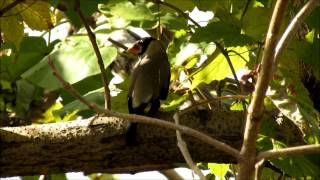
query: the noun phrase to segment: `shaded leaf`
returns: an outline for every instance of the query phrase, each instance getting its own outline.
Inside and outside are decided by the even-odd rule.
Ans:
[[[196,31],[191,38],[190,42],[197,42],[195,43],[206,42],[212,42],[222,40],[224,41],[225,46],[239,46],[251,44],[255,41],[254,40],[248,36],[243,34],[240,34],[240,28],[237,27],[233,25],[224,23],[225,22],[214,22],[209,24],[205,27],[197,29]]]
[[[265,35],[267,32],[267,30],[269,23],[271,17],[272,9],[260,7],[250,7],[247,12],[243,19],[243,27],[242,27],[246,35],[247,35],[255,39],[256,40],[260,41],[264,39]]]
[[[21,46],[19,50],[18,55],[15,59],[11,59],[10,61],[6,61],[6,65],[5,66],[10,75],[10,79],[15,80],[20,78],[20,75],[37,63],[51,51],[51,48],[47,47],[46,42],[43,37],[25,37],[21,43]]]

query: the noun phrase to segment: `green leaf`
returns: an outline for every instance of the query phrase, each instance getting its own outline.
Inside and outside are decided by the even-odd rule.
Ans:
[[[220,53],[219,55],[206,66],[193,75],[192,74],[193,79],[192,84],[190,88],[193,89],[195,88],[202,83],[206,83],[208,84],[214,80],[221,80],[227,77],[228,76],[232,75],[232,73],[227,61],[224,56]],[[232,63],[235,70],[236,72],[240,69],[245,67],[246,62],[242,60],[239,56],[230,56],[231,62]],[[228,48],[228,50],[233,50],[241,54],[245,59],[249,59],[249,55],[248,50],[246,47],[235,47],[231,48]]]
[[[16,60],[12,59],[10,60],[12,61],[6,61],[6,65],[5,66],[7,70],[10,75],[10,79],[15,80],[20,78],[20,75],[37,63],[51,51],[51,49],[47,47],[45,39],[41,37],[25,37],[21,43],[21,46],[18,53]]]
[[[187,100],[189,96],[188,93],[185,94],[181,96],[182,95],[177,95],[173,93],[171,93],[167,96],[169,97],[161,104],[161,109],[163,109],[165,111],[172,111],[174,110],[179,106],[185,101]]]
[[[241,30],[236,26],[222,22],[213,22],[204,27],[197,29],[195,33],[192,36],[190,41],[193,42],[197,43],[204,42],[212,42],[222,40],[224,41],[225,46],[239,46],[251,44],[255,41],[254,40],[248,36],[243,34],[240,34]]]
[[[221,178],[219,179],[224,179],[224,178],[226,175],[229,169],[230,164],[224,164],[220,163],[222,164],[216,163],[208,163],[208,168],[211,170],[209,171],[215,175],[215,176]]]
[[[277,80],[272,81],[268,90],[267,95],[278,109],[287,117],[295,123],[299,128],[304,135],[306,135],[306,139],[313,139],[311,143],[318,143],[320,139],[320,131],[318,125],[320,117],[319,113],[314,109],[313,104],[310,98],[307,90],[302,83],[300,79],[299,72],[299,63],[297,59],[292,52],[286,51],[282,57],[280,61],[279,67],[277,75]]]
[[[53,1],[55,2],[59,2],[59,6],[65,7],[63,8],[65,9],[64,13],[75,27],[78,28],[79,28],[82,26],[82,22],[78,15],[74,10],[74,1]],[[97,12],[97,7],[99,3],[106,3],[106,0],[80,0],[80,7],[81,11],[85,17],[91,17],[91,15],[95,12]],[[111,0],[107,1],[109,2]],[[55,6],[54,4],[53,6]]]
[[[59,44],[58,48],[52,53],[45,58],[39,63],[31,68],[21,76],[39,86],[49,90],[55,90],[61,88],[60,84],[57,79],[53,76],[52,71],[50,67],[47,62],[48,57],[50,57],[63,78],[69,83],[73,84],[87,77],[101,73],[97,61],[96,56],[87,38],[88,37],[74,37],[69,39],[65,42]],[[117,49],[113,47],[103,47],[99,49],[103,58],[105,67],[108,67],[116,57],[117,53]]]
[[[296,177],[301,177],[305,176],[318,177],[320,174],[320,169],[318,165],[314,163],[304,156],[289,156],[289,157],[274,159],[271,160],[271,163],[285,172],[291,176]],[[287,146],[283,143],[272,138],[266,137],[268,136],[259,135],[257,141],[257,146],[259,150],[259,151],[263,151],[273,149],[277,149],[286,148]],[[293,166],[294,164],[294,168],[292,168]]]
[[[243,19],[243,25],[242,27],[245,34],[259,41],[263,40],[267,32],[267,30],[269,23],[272,11],[272,9],[271,8],[255,7],[250,7],[245,15]]]
[[[27,0],[19,4],[15,7],[20,11],[20,14],[25,23],[32,29],[40,31],[43,30],[48,30],[54,27],[54,16],[51,10],[50,11],[50,6],[48,2],[46,1],[39,1]]]
[[[124,19],[129,20],[136,21],[151,20],[149,21],[155,20],[155,16],[154,15],[149,8],[148,9],[147,3],[138,3],[134,4],[129,1],[124,1],[126,2],[121,2],[116,4],[110,8],[110,11],[108,11],[108,6],[102,5],[99,6],[99,10],[105,13],[109,13],[109,12],[113,15],[124,18]]]
[[[8,16],[6,17],[0,17],[0,25],[1,33],[3,33],[3,38],[5,42],[12,42],[15,46],[18,50],[19,49],[21,41],[23,37],[23,33],[24,26],[23,28],[23,23],[19,21],[17,16]]]
[[[166,13],[165,15],[160,17],[160,23],[166,26],[168,29],[172,30],[189,29],[187,24],[187,20],[186,20],[171,13]]]

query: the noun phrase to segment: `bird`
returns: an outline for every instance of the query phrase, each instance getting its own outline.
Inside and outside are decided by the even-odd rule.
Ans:
[[[130,114],[144,115],[151,117],[155,115],[158,111],[160,107],[160,100],[165,100],[168,95],[170,80],[170,65],[166,51],[166,50],[159,40],[157,40],[151,37],[145,37],[135,42],[127,51],[128,52],[138,56],[139,58],[133,69],[130,86],[128,92],[128,110]],[[137,123],[129,122],[125,136],[127,145],[136,145]]]

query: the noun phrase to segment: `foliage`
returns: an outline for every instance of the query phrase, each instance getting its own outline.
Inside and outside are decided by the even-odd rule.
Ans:
[[[147,0],[114,0],[102,1],[98,0],[90,1],[80,0],[81,10],[96,33],[97,42],[107,70],[109,79],[113,79],[120,57],[129,57],[116,46],[106,42],[106,38],[116,32],[134,27],[145,29],[156,37],[154,32],[159,25],[164,28],[162,40],[164,44],[168,44],[168,54],[172,69],[171,90],[168,98],[162,105],[162,110],[171,111],[190,100],[188,91],[194,93],[201,92],[201,88],[206,87],[212,95],[240,93],[235,82],[235,90],[231,93],[227,87],[216,86],[215,83],[223,81],[227,78],[233,78],[231,67],[238,73],[238,79],[242,79],[245,73],[256,70],[261,58],[262,48],[273,7],[274,1],[270,0],[239,1],[197,0],[166,0],[159,5]],[[71,119],[78,116],[87,117],[94,115],[92,111],[68,94],[53,75],[50,67],[47,62],[50,58],[55,64],[62,77],[71,84],[82,94],[84,98],[101,106],[104,104],[102,85],[99,67],[91,44],[80,20],[74,9],[74,1],[41,1],[25,0],[3,13],[3,8],[15,2],[12,0],[0,0],[0,28],[1,32],[0,67],[0,111],[5,113],[8,118],[32,119],[33,123],[45,123]],[[319,125],[320,118],[318,106],[319,102],[314,101],[312,94],[320,90],[320,40],[319,7],[305,21],[306,30],[300,38],[294,39],[282,56],[277,72],[270,85],[265,105],[269,111],[276,110],[294,123],[304,136],[306,144],[319,143],[320,134]],[[271,163],[285,173],[293,177],[314,177],[319,176],[319,164],[308,157],[299,156],[272,160]],[[126,106],[129,77],[125,76],[123,82],[110,85],[113,92],[112,97],[112,111],[127,112]],[[258,140],[257,149],[262,150],[281,148],[289,146],[264,130],[269,124],[262,124],[262,131]],[[203,11],[213,12],[214,16],[202,27],[190,22],[181,12],[191,12],[195,7]],[[43,36],[59,27],[64,21],[73,26],[67,38],[51,41]],[[226,175],[230,165],[209,163],[208,167],[215,176],[222,177]],[[305,86],[305,74],[312,75],[318,85],[311,89]],[[299,9],[304,5],[297,3],[287,10],[285,26],[289,23],[291,13],[296,13],[295,9]],[[45,33],[38,36],[30,36],[24,33],[26,29],[42,31]],[[265,170],[261,174],[267,178],[274,177],[272,170]],[[222,108],[229,108],[230,102],[224,102]],[[227,63],[226,55],[231,59],[232,67]],[[255,76],[249,81],[250,85],[255,82]],[[275,119],[271,113],[266,119]],[[55,95],[51,100],[49,96],[51,92]],[[40,116],[34,116],[41,111]]]

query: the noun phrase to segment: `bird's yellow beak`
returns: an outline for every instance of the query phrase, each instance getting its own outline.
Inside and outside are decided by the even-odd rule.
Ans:
[[[141,52],[141,48],[140,45],[136,44],[133,45],[133,46],[127,49],[127,52],[132,53],[132,54],[137,55]]]

